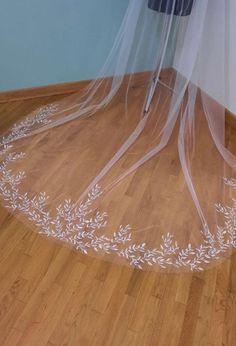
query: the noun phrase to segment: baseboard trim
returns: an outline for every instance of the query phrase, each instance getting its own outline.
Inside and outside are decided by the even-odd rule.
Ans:
[[[43,86],[28,88],[21,89],[3,92],[0,92],[0,103],[10,102],[15,101],[34,98],[50,96],[55,95],[66,94],[75,92],[88,86],[91,81],[92,80],[82,80],[84,81],[80,81],[65,83],[55,84],[51,85]]]
[[[78,81],[65,83],[55,84],[44,86],[20,89],[0,92],[0,103],[2,103],[22,100],[49,96],[58,95],[68,94],[80,91],[82,89],[87,87],[93,80],[81,80],[83,81]],[[150,72],[148,71],[143,72],[135,73],[132,79],[132,83],[141,83],[146,81],[147,76]],[[161,78],[166,78],[172,69],[164,69],[161,73]],[[123,83],[130,83],[130,75],[126,75],[124,79]],[[109,77],[106,78],[109,79]]]
[[[228,110],[226,110],[225,113],[225,120],[226,124],[235,130],[236,130],[236,115],[231,112]]]
[[[8,102],[17,101],[36,98],[57,95],[64,95],[80,91],[82,89],[87,87],[93,80],[83,80],[81,81],[69,82],[65,83],[55,84],[44,86],[20,89],[2,92],[0,92],[0,103],[4,103]],[[236,130],[236,115],[226,109],[225,114],[225,123]],[[141,72],[134,75],[133,81],[135,84],[145,82],[148,71],[144,72]],[[167,79],[172,69],[168,68],[163,70],[161,73],[161,78]],[[129,75],[126,75],[124,80],[125,84],[129,82]]]

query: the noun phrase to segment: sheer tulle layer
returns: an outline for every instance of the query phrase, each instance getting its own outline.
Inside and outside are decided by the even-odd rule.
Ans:
[[[182,19],[173,15],[157,14],[149,9],[145,0],[135,0],[130,3],[113,48],[98,78],[82,93],[69,96],[56,103],[37,110],[15,125],[1,139],[0,193],[3,204],[40,233],[53,239],[62,241],[84,253],[118,263],[131,265],[144,270],[202,270],[208,268],[230,254],[236,246],[235,211],[234,191],[236,184],[233,170],[236,158],[224,146],[224,107],[209,96],[202,82],[202,76],[212,78],[212,64],[218,69],[220,84],[217,91],[222,96],[225,91],[225,76],[223,67],[228,53],[222,53],[224,41],[220,35],[217,48],[222,56],[217,60],[205,61],[204,54],[206,44],[211,45],[207,28],[210,22],[212,27],[224,34],[224,2],[217,2],[212,16],[212,1],[195,2],[190,16]],[[174,52],[174,58],[166,69],[170,49]],[[223,19],[217,24],[220,15]]]

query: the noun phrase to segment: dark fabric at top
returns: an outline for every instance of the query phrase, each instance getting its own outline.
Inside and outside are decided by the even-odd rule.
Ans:
[[[148,0],[148,7],[153,10],[164,13],[169,14],[174,13],[174,15],[183,16],[191,15],[190,14],[192,10],[193,4],[195,0]],[[173,5],[174,7],[174,12],[173,9]]]

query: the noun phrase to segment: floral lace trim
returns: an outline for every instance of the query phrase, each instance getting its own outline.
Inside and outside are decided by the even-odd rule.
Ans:
[[[202,231],[203,243],[195,248],[191,243],[186,247],[182,248],[170,233],[162,236],[162,242],[159,248],[149,248],[146,243],[136,244],[132,243],[132,230],[130,225],[121,226],[109,238],[106,234],[99,235],[98,232],[106,227],[108,215],[104,212],[97,211],[93,217],[93,202],[103,193],[98,185],[94,186],[85,199],[78,204],[68,199],[58,206],[52,215],[46,208],[49,197],[44,191],[34,196],[29,196],[27,192],[23,194],[19,189],[22,181],[26,178],[25,172],[20,171],[15,174],[7,167],[13,162],[21,160],[26,156],[23,152],[18,153],[9,151],[14,147],[8,143],[26,135],[36,123],[47,123],[49,117],[55,110],[55,106],[51,105],[42,109],[31,119],[27,119],[17,125],[14,125],[9,135],[0,141],[0,155],[3,159],[0,164],[0,195],[4,201],[6,206],[13,211],[20,211],[39,228],[39,233],[64,241],[86,254],[90,251],[102,252],[116,255],[125,259],[133,266],[142,269],[146,265],[164,268],[173,267],[177,268],[184,267],[194,271],[201,271],[211,260],[218,259],[220,255],[231,247],[236,247],[236,200],[233,200],[233,206],[224,206],[216,204],[216,211],[224,216],[224,223],[222,227],[217,226],[217,231],[215,236],[206,228]],[[224,183],[236,189],[236,180],[224,178]]]

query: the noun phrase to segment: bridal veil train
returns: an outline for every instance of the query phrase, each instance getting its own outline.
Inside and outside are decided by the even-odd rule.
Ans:
[[[82,253],[145,270],[188,271],[207,269],[232,253],[236,247],[236,185],[235,174],[236,158],[225,146],[225,104],[229,90],[230,75],[227,68],[230,50],[226,17],[227,0],[129,0],[128,7],[113,45],[101,71],[87,88],[34,111],[12,126],[0,139],[0,197],[2,204],[29,226],[40,234],[65,243]]]

